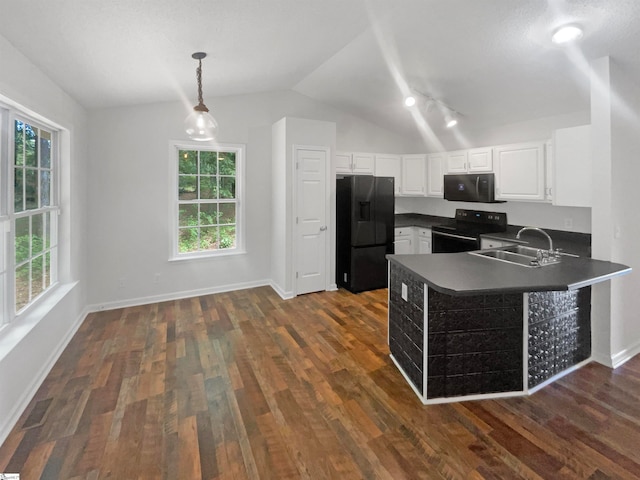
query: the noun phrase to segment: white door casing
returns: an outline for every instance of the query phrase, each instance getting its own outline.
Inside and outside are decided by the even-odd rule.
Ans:
[[[327,149],[295,148],[296,172],[296,213],[297,221],[296,225],[295,260],[296,269],[295,288],[296,295],[324,290],[327,288],[328,228],[329,221],[327,202],[327,170],[329,166],[329,155]]]

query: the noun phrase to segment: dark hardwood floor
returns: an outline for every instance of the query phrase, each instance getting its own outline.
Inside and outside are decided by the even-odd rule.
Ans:
[[[614,371],[593,363],[528,397],[422,406],[390,360],[386,340],[386,289],[354,295],[344,291],[309,294],[284,302],[268,287],[96,313],[88,316],[0,450],[0,472],[21,472],[21,479],[153,479],[285,479],[289,478],[328,479],[496,479],[640,478],[640,355]]]

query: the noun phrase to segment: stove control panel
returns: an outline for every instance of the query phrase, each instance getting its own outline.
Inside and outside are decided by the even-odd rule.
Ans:
[[[457,223],[473,224],[477,226],[482,225],[506,229],[507,223],[507,216],[506,212],[491,212],[462,209],[456,209],[455,219]]]

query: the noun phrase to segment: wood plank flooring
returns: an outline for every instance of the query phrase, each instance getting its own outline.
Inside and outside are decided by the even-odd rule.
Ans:
[[[314,293],[283,302],[269,287],[96,313],[89,315],[0,449],[0,472],[21,473],[21,479],[395,479],[598,479],[640,478],[640,355],[614,371],[593,363],[529,397],[423,406],[390,361],[386,339],[386,289],[354,295],[345,291]]]

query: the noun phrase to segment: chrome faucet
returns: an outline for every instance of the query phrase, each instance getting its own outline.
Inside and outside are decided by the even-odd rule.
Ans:
[[[553,244],[552,238],[548,235],[549,234],[540,228],[536,227],[523,227],[516,235],[516,239],[520,239],[521,234],[525,231],[529,230],[534,231],[536,231],[544,235],[548,239],[549,243],[549,255],[554,255]]]

